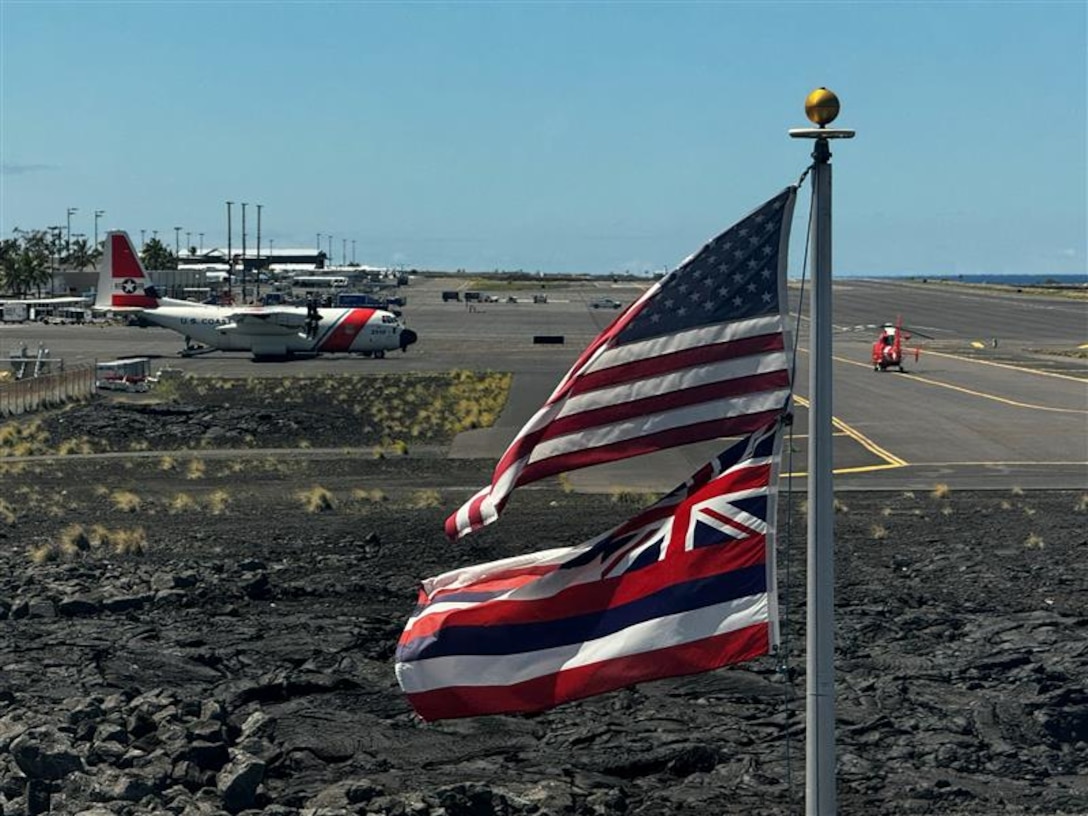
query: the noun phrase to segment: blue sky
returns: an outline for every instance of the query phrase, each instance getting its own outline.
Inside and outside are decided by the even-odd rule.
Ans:
[[[802,100],[817,85],[832,88],[843,102],[837,125],[859,131],[854,141],[833,143],[835,274],[1083,274],[1088,214],[1088,22],[1085,2],[689,3],[26,2],[0,0],[0,232],[62,224],[73,206],[72,233],[94,234],[94,210],[106,211],[98,225],[174,241],[174,225],[210,246],[226,244],[226,200],[247,201],[248,243],[256,238],[256,204],[262,204],[262,242],[313,247],[318,232],[331,236],[335,261],[346,245],[359,262],[424,268],[604,273],[668,268],[799,175],[808,163],[811,143],[787,138],[788,128],[806,126]],[[796,256],[804,242],[808,185],[793,228]],[[240,244],[240,205],[234,205],[234,243]]]

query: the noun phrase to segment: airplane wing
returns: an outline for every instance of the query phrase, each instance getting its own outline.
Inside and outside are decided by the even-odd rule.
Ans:
[[[235,333],[245,335],[277,335],[296,334],[305,329],[307,322],[307,315],[294,311],[284,311],[272,309],[259,311],[244,311],[229,315],[230,322],[217,326],[217,331],[221,333]]]

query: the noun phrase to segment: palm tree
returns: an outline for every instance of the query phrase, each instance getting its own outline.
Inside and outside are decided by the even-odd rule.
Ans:
[[[40,297],[42,285],[49,283],[52,277],[51,246],[48,234],[42,230],[27,231],[16,228],[14,231],[16,235],[17,250],[9,250],[11,258],[5,257],[5,276],[8,285],[16,295],[26,294],[31,288],[36,288]]]
[[[72,243],[70,252],[66,258],[67,265],[81,272],[88,266],[93,265],[92,255],[92,251],[86,237],[82,237]]]
[[[11,292],[15,292],[16,269],[20,252],[20,244],[16,238],[0,240],[0,290]]]
[[[146,270],[177,269],[177,259],[174,255],[157,237],[152,237],[145,245],[141,253],[141,259]]]

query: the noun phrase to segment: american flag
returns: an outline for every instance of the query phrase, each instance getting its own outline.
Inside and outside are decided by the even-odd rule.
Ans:
[[[456,570],[424,581],[417,606],[400,639],[396,654],[396,676],[416,712],[425,720],[534,711],[654,679],[706,671],[768,653],[778,641],[774,564],[774,523],[780,432],[776,421],[732,446],[660,501],[614,529],[576,547],[559,548]]]
[[[790,186],[713,240],[645,292],[590,344],[542,407],[519,432],[496,466],[491,484],[479,491],[446,520],[446,535],[453,541],[496,520],[515,487],[564,472],[705,440],[750,432],[782,413],[791,384],[784,312],[789,228],[797,189]]]

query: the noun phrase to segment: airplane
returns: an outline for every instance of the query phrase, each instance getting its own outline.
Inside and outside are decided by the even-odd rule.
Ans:
[[[897,317],[896,324],[885,323],[881,329],[881,333],[873,344],[872,348],[871,359],[874,371],[883,371],[895,366],[901,373],[905,371],[903,364],[903,343],[909,342],[914,334],[931,339],[931,337],[915,330],[910,330],[903,326],[901,317]],[[915,363],[919,360],[921,349],[917,347],[909,347],[905,351],[913,351]]]
[[[94,308],[98,311],[135,313],[148,322],[174,331],[185,337],[186,346],[180,355],[187,356],[214,350],[251,352],[254,360],[280,360],[293,356],[314,356],[324,353],[357,353],[367,357],[383,358],[386,352],[398,348],[404,351],[418,339],[417,333],[407,328],[399,317],[388,311],[374,308],[320,308],[313,303],[308,306],[217,306],[161,297],[148,277],[127,233],[123,231],[110,231],[106,237]]]

